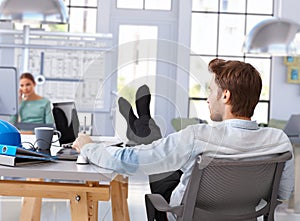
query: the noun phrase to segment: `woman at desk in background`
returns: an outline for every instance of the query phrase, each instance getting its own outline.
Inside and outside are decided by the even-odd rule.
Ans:
[[[18,122],[27,123],[53,124],[54,124],[54,119],[52,113],[51,102],[46,98],[36,94],[35,89],[36,83],[32,74],[28,73],[23,73],[20,77],[19,100],[19,111],[18,115],[11,116],[10,122],[14,124]]]

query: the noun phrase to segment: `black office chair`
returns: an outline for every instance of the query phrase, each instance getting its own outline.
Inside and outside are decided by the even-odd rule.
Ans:
[[[73,142],[77,138],[79,131],[79,121],[77,115],[76,110],[72,109],[71,117],[71,121],[69,125],[67,117],[64,111],[58,107],[54,107],[53,110],[52,110],[55,122],[56,129],[60,131],[61,132],[61,136],[60,141],[59,139],[60,144],[65,144]]]
[[[257,217],[264,216],[264,220],[273,221],[275,208],[279,203],[277,196],[280,180],[285,162],[290,159],[292,155],[289,151],[278,156],[259,160],[246,160],[248,161],[236,160],[214,159],[212,158],[199,156],[193,169],[189,184],[185,192],[181,205],[172,207],[167,203],[161,195],[157,194],[149,194],[145,195],[147,214],[148,220],[154,220],[153,212],[155,208],[160,211],[171,212],[177,216],[177,220],[184,221],[208,220],[213,221],[252,221],[257,220]],[[262,199],[266,201],[266,205],[259,209],[255,209]],[[202,169],[203,161],[206,166]]]

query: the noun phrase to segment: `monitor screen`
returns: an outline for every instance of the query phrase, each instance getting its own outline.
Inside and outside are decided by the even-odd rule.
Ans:
[[[63,144],[72,143],[77,138],[79,131],[79,121],[75,103],[71,101],[72,102],[54,102],[53,105],[53,110],[52,110],[55,122],[56,129],[60,131],[61,133],[61,137],[59,141],[61,145]]]
[[[0,86],[0,115],[13,115],[17,114],[18,110],[18,81],[17,72],[16,68],[12,67],[1,67],[0,65],[0,79],[1,77]]]
[[[30,123],[16,122],[14,125],[16,128],[23,132],[27,131],[31,131],[33,132],[36,127],[50,127],[54,128],[54,124],[37,123]]]
[[[291,143],[295,144],[299,144],[300,142],[300,114],[292,114],[289,119],[284,129],[283,130],[287,135],[289,138],[291,142]]]
[[[300,114],[292,114],[289,119],[284,129],[282,130],[290,137],[299,137],[300,135]]]

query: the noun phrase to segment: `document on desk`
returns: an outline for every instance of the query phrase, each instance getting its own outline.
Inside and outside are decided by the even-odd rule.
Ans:
[[[49,155],[30,150],[20,147],[13,146],[7,145],[1,145],[0,143],[0,163],[1,165],[12,166],[17,166],[23,164],[45,162],[53,161],[56,160]]]

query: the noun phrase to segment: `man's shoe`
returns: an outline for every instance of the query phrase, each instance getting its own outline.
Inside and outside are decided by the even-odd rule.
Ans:
[[[147,85],[141,85],[143,86],[139,87],[136,93],[136,104],[137,112],[139,117],[147,116],[147,117],[151,118],[150,111],[150,106],[151,96],[149,88]]]

